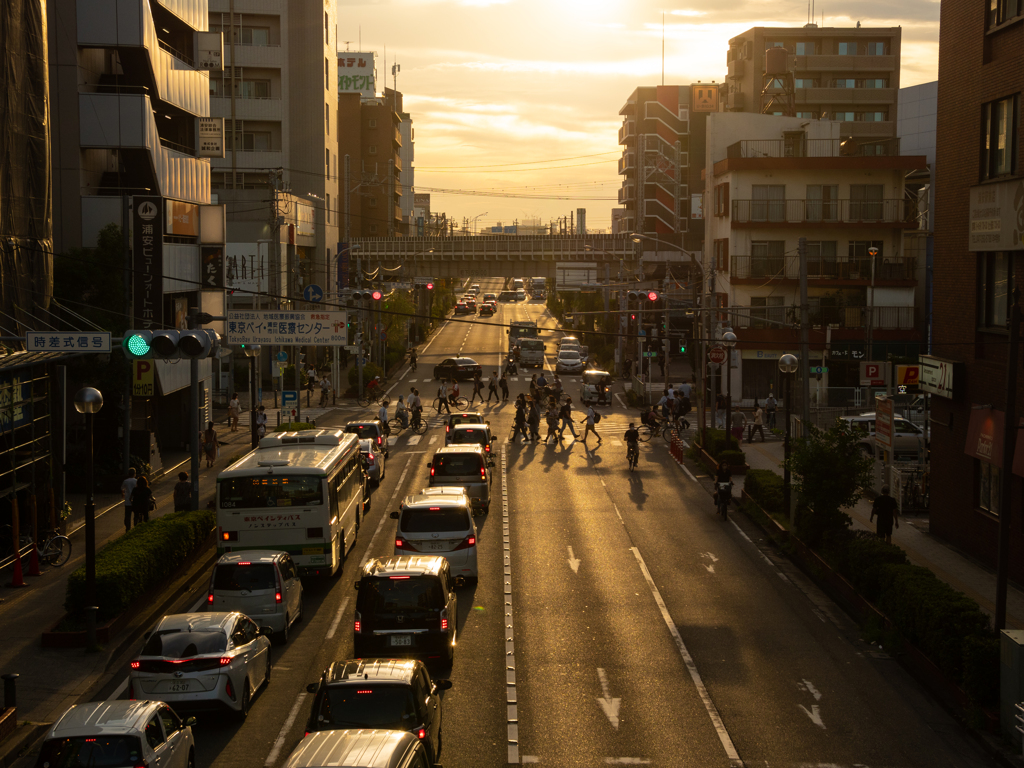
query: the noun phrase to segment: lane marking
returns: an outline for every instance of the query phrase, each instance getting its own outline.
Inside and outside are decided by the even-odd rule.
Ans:
[[[350,598],[346,597],[339,608],[335,617],[330,627],[325,636],[325,639],[332,639],[338,627],[349,602]]]
[[[580,559],[575,558],[572,546],[567,546],[569,558],[568,557],[568,562],[574,573],[578,573],[578,569],[581,562]]]
[[[502,516],[503,559],[505,642],[506,677],[507,733],[507,763],[512,764],[519,764],[518,711],[518,697],[516,683],[516,667],[514,651],[514,629],[512,600],[510,533],[507,476],[507,442],[502,445],[501,470]]]
[[[303,692],[298,695],[288,716],[285,721],[279,734],[265,762],[265,766],[271,766],[276,762],[284,743],[287,734],[292,726],[305,699],[308,694]]]
[[[811,709],[809,710],[801,704],[799,707],[811,720],[816,725],[823,729],[827,729],[820,715],[820,707],[816,704],[812,705]]]
[[[597,668],[597,672],[602,690],[602,697],[598,697],[597,700],[602,710],[614,729],[618,730],[619,722],[618,714],[620,708],[621,698],[610,698],[608,682],[604,668]]]
[[[675,642],[679,652],[703,703],[732,768],[740,768],[744,765],[717,709],[678,630],[638,548],[631,548],[667,627]]]
[[[382,529],[384,524],[390,517],[386,514],[382,514],[381,519],[358,566],[358,570],[361,571],[370,557],[373,550],[373,544]],[[387,505],[391,507],[403,484],[412,462],[408,460],[404,470]]]

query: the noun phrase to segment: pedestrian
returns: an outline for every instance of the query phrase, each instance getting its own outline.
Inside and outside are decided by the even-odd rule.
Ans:
[[[725,420],[726,410],[725,397],[722,393],[718,393],[715,398],[715,412],[714,416],[717,429],[725,429]]]
[[[764,443],[765,439],[763,428],[763,417],[764,413],[756,399],[754,405],[755,411],[752,422],[749,428],[748,439],[748,443],[753,443],[753,436],[755,431],[759,433]]]
[[[267,423],[267,416],[265,412],[265,407],[261,404],[258,409],[255,421],[257,437],[261,438],[266,435]]]
[[[326,408],[331,389],[330,379],[325,375],[320,380],[321,396],[319,406]]]
[[[558,423],[558,411],[553,398],[546,413],[546,421],[548,429],[547,435],[545,439],[545,444],[552,440],[557,441],[558,437],[557,433]]]
[[[540,423],[540,410],[538,401],[536,399],[528,398],[528,404],[529,408],[528,417],[528,421],[530,432],[530,436],[533,441],[539,441],[540,437],[539,429]]]
[[[473,393],[470,402],[470,406],[474,403],[476,398],[479,396],[482,403],[484,400],[482,392],[483,388],[481,373],[479,371],[475,373],[473,383]]]
[[[579,435],[576,433],[572,419],[572,404],[571,397],[567,397],[565,402],[562,406],[559,414],[561,419],[561,428],[559,434],[559,440],[562,440],[565,428],[568,427],[572,433],[574,440],[579,438]]]
[[[690,429],[690,423],[686,417],[692,409],[691,399],[688,395],[684,394],[679,400],[680,406],[680,416],[684,429]]]
[[[881,495],[876,498],[872,505],[872,511],[869,522],[877,516],[876,535],[887,543],[891,543],[893,527],[899,528],[898,515],[898,506],[896,500],[890,496],[890,486],[882,486]]]
[[[506,376],[503,371],[499,380],[499,386],[501,390],[502,394],[502,398],[501,402],[507,402],[509,398],[509,389]]]
[[[582,439],[582,442],[586,443],[589,433],[593,432],[598,439],[598,445],[601,445],[602,439],[596,429],[596,425],[598,418],[592,404],[587,407],[586,417],[581,422],[586,424]]]
[[[692,385],[688,382],[684,382],[677,387],[677,397],[692,398]]]
[[[442,379],[438,389],[438,403],[437,412],[440,413],[442,408],[449,414],[451,413],[448,400],[449,400],[447,382],[447,380]]]
[[[669,399],[668,395],[669,391],[666,389],[656,405],[656,409],[661,412],[662,418],[668,419],[669,415]]]
[[[128,476],[123,482],[121,488],[122,496],[125,504],[124,515],[125,532],[127,533],[131,530],[132,524],[132,506],[131,497],[137,483],[135,468],[130,468],[128,472]]]
[[[526,428],[527,424],[526,417],[526,405],[525,400],[522,395],[519,395],[515,402],[514,426],[511,441],[515,442],[520,432],[525,440],[529,439]]]
[[[664,357],[660,357],[659,362],[660,370],[662,378],[665,379],[666,377],[666,362]]]
[[[630,378],[632,373],[633,362],[631,358],[626,358],[623,365],[623,374],[624,378]]]
[[[178,481],[175,485],[173,491],[174,512],[187,511],[191,509],[191,493],[192,489],[191,484],[188,480],[188,473],[182,470],[178,475]]]
[[[732,427],[731,431],[732,435],[736,440],[737,444],[742,442],[747,420],[744,414],[738,409],[732,411]]]
[[[765,410],[767,417],[767,425],[770,430],[774,430],[776,427],[776,418],[777,402],[774,394],[770,392],[765,402]]]
[[[311,366],[307,369],[306,376],[306,386],[305,386],[307,397],[307,407],[311,407],[311,398],[314,386],[316,382],[316,373],[314,368]]]
[[[538,396],[537,391],[538,387],[537,382],[537,374],[532,374],[529,384],[529,393],[530,397],[536,399]]]
[[[218,455],[218,447],[217,434],[214,429],[214,425],[211,420],[203,434],[203,447],[207,464],[207,468],[211,468]]]
[[[486,403],[489,404],[493,395],[496,403],[500,402],[500,398],[497,387],[498,373],[497,371],[493,371],[488,383],[488,395]]]
[[[228,411],[230,431],[235,432],[238,430],[239,419],[240,415],[240,404],[237,393],[233,393],[228,405]]]
[[[149,513],[156,509],[156,503],[151,489],[149,485],[148,480],[145,476],[140,476],[131,496],[132,508],[134,520],[136,526],[142,522],[149,522]]]

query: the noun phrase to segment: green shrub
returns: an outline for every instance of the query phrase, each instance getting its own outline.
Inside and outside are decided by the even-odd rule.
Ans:
[[[304,422],[289,422],[287,423],[283,423],[274,430],[277,432],[291,432],[312,429],[315,427],[310,423]]]
[[[366,383],[376,376],[381,376],[383,379],[383,371],[379,366],[373,363],[368,363],[363,366],[363,384],[365,389]],[[359,381],[358,365],[353,365],[348,372],[348,378],[350,387],[357,389]]]
[[[761,469],[749,469],[744,479],[744,490],[766,511],[772,515],[782,515],[784,511],[784,489],[783,478],[773,471]]]
[[[707,445],[703,448],[713,457],[717,460],[719,458],[719,454],[725,451],[740,451],[740,444],[723,430],[709,428],[707,431]]]
[[[718,453],[717,460],[720,462],[724,462],[732,466],[742,466],[746,463],[744,451],[738,450],[725,450]]]
[[[95,565],[96,579],[96,604],[99,608],[98,620],[106,621],[124,612],[132,602],[168,579],[201,545],[215,525],[215,513],[211,510],[199,510],[169,514],[134,528],[127,534],[113,541],[97,553]],[[85,569],[83,565],[71,575],[67,584],[65,610],[70,614],[77,614],[86,607],[85,582]]]
[[[851,537],[837,557],[835,563],[840,573],[850,581],[861,595],[871,602],[876,602],[884,586],[888,586],[894,577],[893,572],[886,570],[883,566],[909,564],[904,551],[898,546],[887,543],[872,533],[865,531],[856,531]]]
[[[987,706],[996,704],[998,700],[1000,669],[1000,638],[992,633],[970,635],[965,639],[963,646],[963,678],[962,687],[979,706]]]

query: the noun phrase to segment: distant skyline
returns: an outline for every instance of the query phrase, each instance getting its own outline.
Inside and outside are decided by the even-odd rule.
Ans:
[[[620,109],[635,88],[662,83],[662,11],[665,15],[664,82],[673,85],[725,80],[728,39],[754,26],[800,27],[808,21],[808,3],[743,0],[728,4],[702,0],[672,9],[643,0],[442,0],[338,0],[339,48],[377,53],[378,88],[393,87],[392,64],[400,64],[397,82],[415,129],[416,192],[430,192],[433,212],[445,212],[458,223],[476,217],[478,229],[536,218],[546,223],[586,207],[588,227],[605,229],[611,226],[611,210],[617,205]],[[939,1],[919,0],[901,4],[868,0],[855,3],[859,16],[832,15],[830,5],[815,4],[815,24],[830,27],[902,27],[901,87],[937,79]]]

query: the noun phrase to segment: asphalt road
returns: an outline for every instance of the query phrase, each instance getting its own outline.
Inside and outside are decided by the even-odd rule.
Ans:
[[[661,766],[855,766],[915,768],[996,764],[884,652],[861,641],[856,626],[764,542],[745,519],[719,520],[707,493],[670,456],[663,440],[642,444],[638,471],[628,473],[621,436],[631,415],[619,407],[602,409],[602,444],[508,445],[513,410],[510,404],[482,408],[491,422],[498,453],[490,515],[478,518],[480,583],[459,590],[458,644],[444,703],[444,767],[459,768],[525,763],[559,766],[646,764]],[[301,738],[311,702],[305,688],[332,661],[352,655],[353,580],[364,559],[391,554],[394,523],[387,517],[403,496],[426,486],[431,453],[444,442],[432,413],[432,426],[423,437],[406,433],[395,439],[384,479],[342,574],[324,587],[306,591],[304,618],[287,645],[275,647],[273,682],[257,696],[247,722],[204,715],[196,728],[198,767],[280,766]],[[506,340],[500,323],[529,318],[554,326],[539,303],[503,305],[493,320],[447,323],[420,354],[418,370],[397,383],[392,398],[416,386],[427,404],[437,395],[430,374],[436,361],[459,354],[475,358],[490,376]],[[358,417],[350,407],[320,422],[328,427]],[[530,371],[511,384],[512,396],[526,389]],[[484,291],[499,287],[499,280],[480,280]],[[579,377],[570,377],[569,392],[575,396]]]

